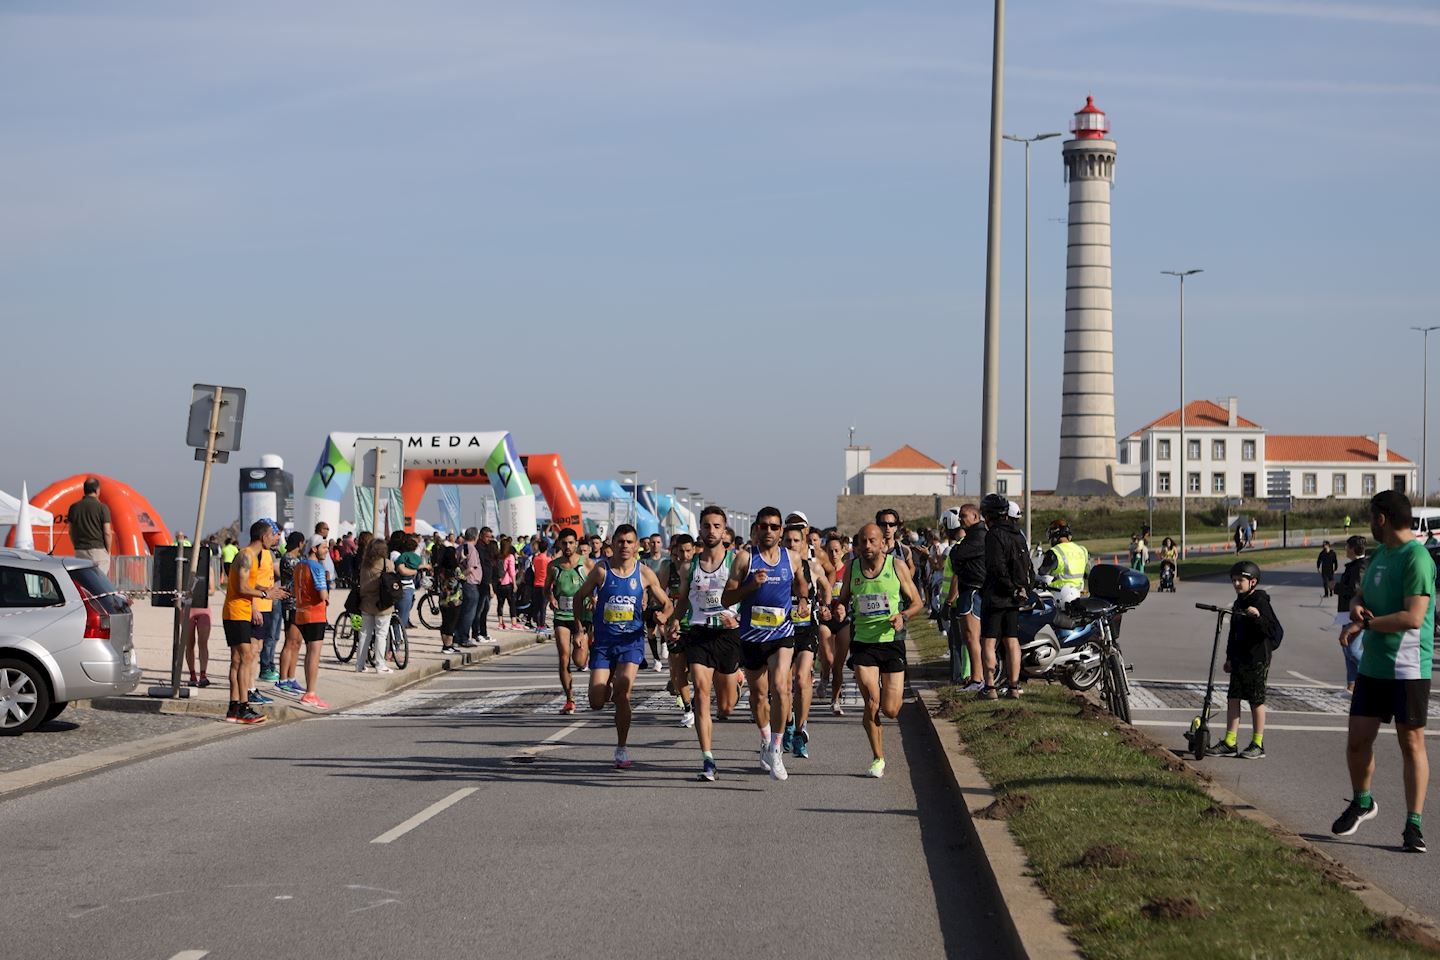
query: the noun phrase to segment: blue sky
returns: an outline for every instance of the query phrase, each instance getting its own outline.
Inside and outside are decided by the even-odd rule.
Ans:
[[[279,452],[303,484],[329,430],[511,429],[522,452],[560,451],[576,479],[632,468],[747,510],[767,501],[832,517],[848,426],[880,456],[905,442],[978,473],[991,22],[988,3],[820,3],[5,3],[0,12],[0,316],[9,348],[0,485],[13,491],[90,469],[144,489],[173,526],[191,527],[200,469],[181,442],[190,383],[220,382],[250,389],[244,451],[217,475],[212,525],[237,514],[234,465]],[[1102,0],[1009,5],[1005,130],[1064,130],[1089,92],[1109,114],[1118,154],[1113,214],[1118,427],[1127,431],[1176,406],[1175,289],[1160,269],[1203,266],[1188,293],[1188,387],[1192,398],[1239,395],[1242,412],[1276,432],[1390,433],[1393,448],[1419,458],[1420,338],[1408,326],[1440,322],[1434,283],[1440,158],[1440,4],[1275,0]],[[1053,483],[1059,424],[1065,203],[1057,140],[1032,153],[1035,485]],[[1006,144],[1001,456],[1021,460],[1022,150]]]

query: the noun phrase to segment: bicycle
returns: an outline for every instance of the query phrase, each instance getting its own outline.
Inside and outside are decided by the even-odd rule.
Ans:
[[[355,655],[360,632],[354,623],[360,619],[360,615],[353,615],[342,612],[336,619],[332,627],[332,647],[339,663],[349,663]],[[408,636],[396,617],[390,619],[387,651],[392,657],[397,669],[405,669],[409,662]],[[376,645],[372,643],[367,653],[367,666],[376,667],[375,654]]]
[[[426,629],[438,631],[442,623],[441,596],[437,589],[433,578],[427,576],[422,578],[420,586],[423,591],[417,596],[415,604],[416,613],[419,620]]]

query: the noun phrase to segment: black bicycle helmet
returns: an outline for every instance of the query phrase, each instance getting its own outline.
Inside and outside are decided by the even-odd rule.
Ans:
[[[1047,535],[1052,546],[1058,543],[1061,538],[1072,538],[1073,534],[1066,519],[1062,518],[1057,518],[1050,523],[1047,529]]]
[[[941,525],[945,529],[952,532],[957,531],[963,527],[959,510],[954,507],[945,511],[941,517]]]
[[[982,514],[991,515],[1006,516],[1009,509],[1009,500],[1003,495],[996,493],[991,493],[984,496],[981,501],[979,507]]]
[[[1229,574],[1231,579],[1239,577],[1244,577],[1252,579],[1258,583],[1260,580],[1260,568],[1254,562],[1246,560],[1236,562],[1230,569]]]

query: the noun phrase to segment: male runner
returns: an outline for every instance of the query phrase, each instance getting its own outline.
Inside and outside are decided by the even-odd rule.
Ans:
[[[682,652],[694,684],[692,708],[697,736],[702,753],[701,781],[716,780],[710,709],[711,690],[714,689],[719,719],[727,719],[738,700],[738,684],[741,652],[738,631],[738,607],[723,604],[722,599],[735,556],[725,545],[726,515],[722,508],[712,504],[703,508],[699,520],[701,547],[687,568],[676,620],[689,619],[689,630],[683,641]]]
[[[637,535],[632,524],[620,524],[611,539],[612,557],[595,563],[574,596],[574,603],[582,604],[595,596],[594,643],[591,652],[589,698],[591,710],[602,710],[607,702],[615,702],[617,742],[614,758],[616,768],[628,769],[631,765],[627,744],[632,715],[630,696],[639,667],[643,661],[645,643],[643,617],[646,596],[658,600],[657,622],[663,625],[669,617],[673,607],[654,573],[636,559]]]
[[[857,558],[851,561],[841,589],[841,602],[854,609],[854,636],[850,662],[864,703],[864,726],[874,756],[867,775],[873,778],[884,777],[885,763],[879,713],[895,719],[902,705],[906,649],[901,634],[909,618],[918,615],[924,606],[903,561],[884,549],[884,537],[878,524],[868,524],[859,532]]]
[[[661,672],[666,669],[666,658],[662,649],[663,640],[662,631],[654,616],[658,606],[652,597],[645,612],[645,630],[654,671]],[[653,534],[643,540],[644,551],[639,561],[658,576],[666,560],[661,535]]]
[[[247,703],[258,669],[259,646],[269,629],[264,615],[270,611],[272,600],[283,593],[273,585],[272,549],[279,539],[278,529],[269,520],[257,520],[250,528],[250,543],[236,555],[230,566],[222,615],[223,630],[231,655],[229,673],[230,701],[225,720],[229,722],[251,724],[263,722],[266,718]]]
[[[804,575],[809,609],[803,616],[798,609],[791,612],[795,638],[794,669],[795,708],[793,717],[785,726],[781,744],[783,753],[793,749],[797,758],[808,758],[808,718],[814,694],[813,664],[819,647],[819,632],[821,624],[830,621],[831,580],[818,560],[808,558],[807,525],[802,522],[787,526],[784,545],[788,551],[801,557],[801,570]]]
[[[822,689],[829,680],[831,695],[831,711],[834,716],[841,717],[845,715],[841,703],[844,681],[844,671],[850,650],[852,626],[849,609],[839,602],[840,591],[848,566],[848,539],[842,534],[836,532],[831,534],[826,543],[826,552],[832,564],[832,614],[829,625],[830,640],[827,655],[822,652],[821,677]]]
[[[751,693],[751,712],[762,738],[761,763],[774,780],[788,779],[780,746],[783,727],[789,720],[791,705],[791,664],[795,643],[791,612],[797,605],[802,616],[810,614],[800,557],[780,546],[782,515],[776,507],[766,506],[759,511],[750,531],[756,548],[737,554],[721,601],[725,605],[740,601],[740,632],[742,664]],[[777,716],[773,717],[779,729],[772,729],[771,695],[775,698]]]
[[[683,653],[683,642],[690,625],[687,615],[676,613],[662,633],[665,644],[670,677],[667,689],[675,696],[682,711],[681,727],[691,728],[695,722],[687,671]],[[686,592],[685,578],[688,574],[695,551],[693,538],[688,534],[681,533],[672,537],[669,557],[663,561],[657,573],[659,579],[664,585],[674,607],[678,611]]]
[[[553,612],[554,637],[559,661],[558,668],[565,701],[561,714],[573,714],[575,710],[572,681],[572,665],[583,669],[588,659],[588,651],[582,631],[577,633],[574,597],[590,571],[589,563],[577,552],[577,535],[573,529],[567,527],[560,531],[557,543],[558,553],[550,565],[544,590],[547,604]]]

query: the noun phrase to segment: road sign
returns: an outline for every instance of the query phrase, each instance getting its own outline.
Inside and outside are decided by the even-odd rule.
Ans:
[[[1267,471],[1267,496],[1271,498],[1291,497],[1291,478],[1289,470]]]
[[[1288,496],[1278,497],[1273,496],[1266,499],[1266,509],[1270,511],[1289,512],[1292,507],[1292,498]]]
[[[193,384],[185,444],[193,448],[206,449],[209,445],[209,433],[212,421],[212,407],[216,390],[221,391],[221,410],[216,426],[216,435],[213,450],[218,451],[234,451],[240,449],[242,424],[246,392],[243,388],[223,387],[207,384]]]
[[[403,441],[399,438],[362,437],[356,439],[355,446],[358,451],[362,451],[362,485],[369,487],[399,488],[402,482],[403,462]]]

